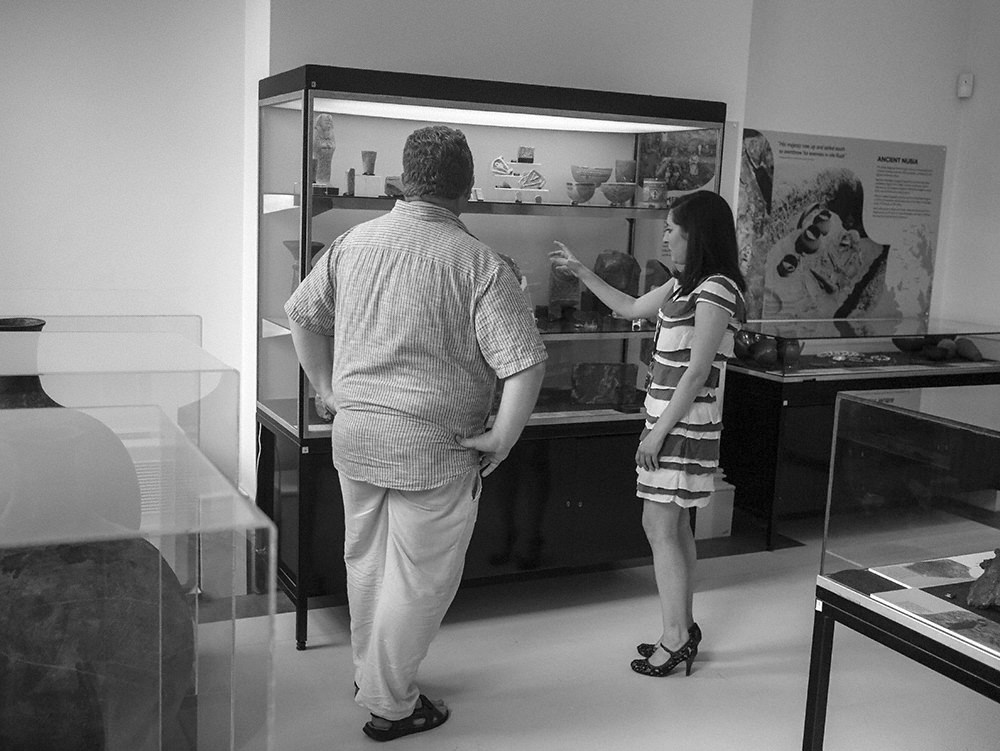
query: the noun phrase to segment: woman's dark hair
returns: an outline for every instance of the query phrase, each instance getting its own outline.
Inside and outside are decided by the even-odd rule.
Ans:
[[[408,137],[404,147],[402,162],[403,166],[402,182],[405,196],[409,198],[429,195],[447,199],[455,199],[467,194],[473,184],[473,156],[462,131],[441,125],[433,125],[416,130]]]
[[[740,267],[735,225],[731,208],[724,198],[712,191],[697,191],[681,197],[670,209],[671,220],[687,235],[687,253],[683,271],[680,277],[680,294],[688,294],[707,276],[715,274],[723,275],[734,281],[742,293],[746,291],[746,283]]]

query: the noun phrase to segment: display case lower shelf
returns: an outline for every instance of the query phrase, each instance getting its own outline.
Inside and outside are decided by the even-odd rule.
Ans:
[[[818,588],[838,595],[899,625],[922,635],[972,658],[993,670],[1000,670],[1000,611],[968,608],[962,604],[962,585],[966,591],[970,584],[924,588],[908,587],[892,581],[872,569],[842,571],[817,577]],[[876,588],[870,593],[861,592],[857,587]]]
[[[652,337],[654,327],[646,321],[635,325],[630,321],[604,317],[601,322],[591,327],[559,321],[559,322],[538,321],[539,333],[543,340],[549,342],[569,342],[597,340],[615,340],[642,339]],[[261,317],[261,338],[270,338],[291,335],[287,318],[280,319]]]

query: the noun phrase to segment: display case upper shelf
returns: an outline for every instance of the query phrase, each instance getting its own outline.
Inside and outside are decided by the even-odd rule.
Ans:
[[[613,321],[615,325],[611,325],[592,330],[560,322],[550,323],[542,321],[539,325],[539,333],[544,341],[569,341],[638,339],[651,337],[653,333],[653,326],[645,321],[639,329],[632,329],[628,321]],[[264,317],[261,321],[261,338],[268,338],[291,335],[287,319],[280,320]]]
[[[554,203],[469,201],[464,213],[495,215],[564,216],[603,218],[611,217],[656,219],[667,217],[668,209],[606,206],[586,206]],[[355,209],[377,211],[389,211],[396,199],[391,197],[323,196],[314,196],[312,206],[312,216],[317,216],[333,209]],[[298,198],[292,194],[263,194],[261,210],[265,213],[298,209]]]

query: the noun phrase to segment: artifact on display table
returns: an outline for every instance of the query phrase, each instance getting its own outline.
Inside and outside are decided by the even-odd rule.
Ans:
[[[991,555],[988,551],[971,554],[871,568],[873,572],[905,587],[922,588],[973,581],[979,577],[982,572],[980,564]]]
[[[967,598],[967,603],[971,607],[1000,609],[1000,547],[994,553],[993,557],[981,561],[979,565],[983,572],[970,588]]]
[[[892,591],[876,593],[871,597],[901,611],[918,617],[944,628],[962,638],[995,651],[1000,650],[1000,624],[986,617],[970,611],[953,602],[921,589],[907,588]]]

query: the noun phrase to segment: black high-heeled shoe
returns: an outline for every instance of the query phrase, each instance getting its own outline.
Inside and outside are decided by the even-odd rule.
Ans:
[[[651,677],[664,677],[670,674],[681,662],[686,663],[685,676],[690,676],[692,669],[693,661],[697,655],[698,647],[693,637],[675,651],[668,650],[661,642],[659,646],[667,652],[669,656],[668,660],[660,665],[652,665],[647,658],[633,660],[630,667],[634,672]]]
[[[636,648],[638,654],[647,659],[654,653],[658,645],[654,643],[640,643]],[[697,623],[694,623],[688,630],[689,637],[694,640],[696,646],[702,641],[702,633]]]

